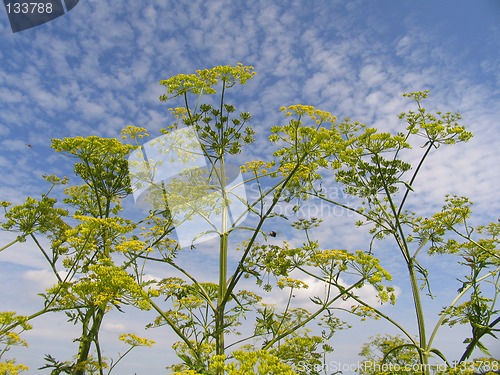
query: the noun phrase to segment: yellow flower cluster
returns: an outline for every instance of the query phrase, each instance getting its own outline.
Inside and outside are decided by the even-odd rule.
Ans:
[[[134,334],[128,333],[127,334],[123,334],[119,336],[119,340],[124,342],[129,345],[134,347],[139,346],[145,346],[150,347],[155,344],[155,341],[144,338],[142,338]]]
[[[342,270],[346,270],[347,268],[346,262],[351,262],[355,260],[355,255],[351,254],[346,250],[328,249],[315,253],[311,260],[314,266],[320,265],[329,264],[333,263]]]
[[[90,229],[97,230],[109,229],[115,233],[120,233],[124,234],[129,232],[130,230],[135,229],[133,225],[129,223],[124,219],[119,217],[103,218],[98,218],[89,216],[81,215],[74,215],[75,219],[79,220]]]
[[[159,82],[167,88],[167,94],[160,96],[160,101],[165,101],[172,97],[191,93],[196,95],[205,94],[215,94],[216,90],[212,87],[222,82],[227,87],[232,87],[237,83],[244,84],[255,75],[253,66],[247,66],[239,63],[235,66],[217,66],[210,69],[197,70],[195,74],[181,74]],[[172,96],[167,95],[171,94]]]
[[[289,365],[282,362],[277,356],[270,352],[265,350],[253,351],[246,351],[240,350],[232,353],[233,361],[228,363],[225,356],[216,356],[212,357],[211,362],[210,369],[217,371],[218,370],[223,370],[225,375],[262,375],[266,374],[297,375]],[[187,373],[182,373],[184,375],[192,375]],[[180,375],[181,373],[177,373],[176,375]]]
[[[380,319],[380,317],[373,308],[372,308],[368,306],[357,305],[353,305],[352,307],[351,305],[351,312],[356,315],[362,318],[361,320],[364,321],[368,318],[371,318],[376,320]]]
[[[145,137],[149,137],[149,135],[147,132],[146,128],[129,125],[129,126],[123,128],[120,134],[122,135],[122,139],[125,140],[128,138],[132,140],[136,140],[141,139]]]
[[[217,66],[211,69],[197,70],[197,74],[203,79],[207,82],[209,82],[213,85],[218,83],[219,81],[223,81],[231,85],[237,83],[244,84],[256,74],[252,66],[245,66],[239,62],[236,66]]]
[[[183,120],[187,119],[188,111],[185,107],[176,107],[174,108],[169,108],[169,110],[176,119],[183,119]]]
[[[263,175],[268,173],[268,169],[272,168],[275,164],[275,162],[266,162],[258,160],[254,161],[252,161],[248,162],[241,166],[240,167],[241,172],[244,173],[252,172],[255,174],[261,174]]]
[[[282,277],[277,281],[277,285],[280,289],[284,289],[286,287],[297,289],[306,289],[310,286],[301,280],[295,279],[288,277]]]
[[[187,369],[187,370],[178,371],[172,374],[173,375],[203,375],[194,370]]]
[[[51,147],[58,152],[62,152],[71,155],[76,156],[82,159],[88,159],[94,157],[99,157],[103,155],[109,155],[124,156],[128,154],[132,146],[122,144],[118,139],[112,138],[103,138],[96,136],[90,136],[86,137],[78,136],[77,137],[58,139],[53,139]]]
[[[134,253],[138,253],[144,250],[145,250],[146,244],[145,242],[138,240],[127,240],[115,246],[115,251],[127,254]],[[155,251],[151,248],[148,248],[147,251],[150,252]]]
[[[143,290],[126,271],[113,265],[110,260],[103,260],[101,263],[89,266],[89,272],[88,276],[71,285],[71,288],[67,291],[73,294],[64,295],[66,300],[74,303],[75,297],[80,299],[86,303],[90,303],[96,306],[105,306],[110,303],[115,303],[120,300],[132,303],[142,309],[147,310],[151,307],[148,301],[148,293]],[[150,291],[151,294],[156,291]]]
[[[12,375],[16,375],[23,371],[27,371],[30,369],[25,365],[21,364],[17,364],[13,361],[8,361],[4,362],[0,362],[0,374]]]
[[[375,284],[380,283],[383,279],[388,280],[392,280],[392,276],[380,265],[379,259],[358,249],[356,252],[356,264],[360,266],[359,270],[363,276],[367,277],[370,283]]]

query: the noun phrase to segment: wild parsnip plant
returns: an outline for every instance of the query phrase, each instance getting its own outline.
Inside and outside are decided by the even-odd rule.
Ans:
[[[430,154],[446,146],[468,141],[472,136],[459,122],[459,114],[427,112],[422,103],[428,92],[405,94],[416,103],[416,110],[399,115],[405,123],[404,130],[393,135],[350,120],[339,121],[328,112],[300,104],[283,107],[284,125],[270,127],[269,148],[274,153],[243,163],[239,171],[244,175],[242,183],[257,186],[258,196],[246,198],[236,195],[231,184],[230,159],[253,145],[255,132],[249,112],[237,112],[236,106],[228,102],[230,90],[249,82],[255,74],[253,67],[239,64],[232,66],[220,66],[162,80],[167,92],[159,100],[181,102],[170,109],[174,121],[161,132],[175,141],[180,129],[192,129],[200,155],[191,155],[185,149],[173,156],[188,166],[198,156],[206,160],[206,169],[185,169],[175,178],[155,184],[155,170],[142,170],[131,180],[129,156],[150,138],[145,128],[130,126],[122,130],[122,140],[92,136],[53,140],[53,149],[74,159],[75,181],[64,189],[65,198],[59,201],[51,197],[52,191],[70,183],[65,177],[45,176],[51,187],[40,199],[29,198],[18,207],[2,201],[5,212],[2,229],[17,233],[17,239],[1,247],[0,252],[26,240],[41,251],[57,282],[42,295],[43,307],[31,315],[0,326],[0,338],[22,329],[31,320],[45,313],[63,313],[81,329],[75,358],[61,362],[48,354],[46,367],[58,373],[83,374],[109,374],[132,348],[152,345],[152,341],[129,335],[121,338],[131,347],[115,361],[103,358],[99,335],[106,312],[128,305],[156,312],[156,319],[147,326],[178,337],[173,349],[181,361],[169,367],[176,374],[327,374],[326,356],[335,347],[335,331],[348,328],[339,311],[366,318],[385,319],[399,329],[402,335],[391,347],[378,338],[374,343],[384,354],[368,359],[381,364],[399,361],[416,366],[414,373],[430,375],[429,358],[438,355],[452,371],[452,364],[433,343],[441,324],[471,324],[472,332],[459,363],[468,361],[475,347],[487,351],[481,339],[494,334],[499,318],[495,306],[499,279],[498,222],[472,229],[468,224],[472,204],[464,197],[447,196],[443,210],[428,218],[410,210],[414,185]],[[279,212],[278,205],[291,205],[295,213],[310,197],[359,216],[358,226],[368,225],[373,238],[364,249],[339,248],[314,238],[314,228],[329,224],[316,217],[286,217]],[[435,328],[429,331],[422,302],[422,279],[427,287],[433,278],[418,260],[424,252],[454,254],[467,271],[452,302],[443,310]],[[416,324],[399,322],[359,295],[360,288],[373,287],[380,303],[396,303],[391,276],[383,267],[372,245],[377,241],[392,241],[411,285]],[[182,254],[201,257],[196,240],[209,233],[217,242],[218,275],[202,275],[182,262]],[[145,199],[153,207],[142,217],[125,219],[122,202],[132,196],[134,188],[153,185]],[[194,217],[201,217],[212,229],[193,235],[191,246],[180,247],[173,230]],[[323,180],[330,175],[348,196],[361,203],[352,207],[350,199],[335,200],[323,192]],[[308,306],[297,303],[295,292],[309,288],[308,279],[323,286],[323,292],[310,295]],[[265,231],[267,221],[281,218],[290,227],[286,237]],[[406,149],[424,145],[416,167],[404,159]],[[264,297],[280,289],[287,299],[280,305],[265,304]],[[161,278],[146,278],[146,271],[151,263],[161,267]],[[230,206],[236,202],[244,205],[245,213],[233,218]],[[483,292],[487,283],[494,283],[494,295]],[[40,237],[48,237],[51,248],[43,247]],[[340,307],[345,300],[352,302],[350,309]]]
[[[64,189],[65,198],[60,202],[50,196],[55,186],[68,184],[68,180],[52,176],[44,176],[52,187],[39,200],[29,197],[24,204],[12,207],[6,202],[2,204],[5,209],[5,220],[2,229],[18,233],[17,239],[8,245],[28,241],[42,253],[56,281],[55,285],[40,295],[43,299],[42,308],[33,314],[2,328],[1,334],[7,334],[26,322],[43,314],[61,312],[67,315],[68,321],[80,327],[81,335],[74,340],[78,342],[78,350],[73,361],[60,361],[48,354],[46,368],[53,368],[54,373],[68,373],[79,375],[90,373],[104,374],[108,364],[103,356],[99,340],[99,334],[104,316],[113,307],[120,309],[121,304],[132,304],[142,309],[149,309],[148,297],[149,291],[137,282],[127,271],[137,254],[148,250],[130,244],[127,235],[133,231],[136,225],[120,216],[121,207],[120,200],[130,192],[126,155],[130,147],[114,139],[106,139],[93,136],[53,140],[53,149],[76,159],[73,171],[82,184],[69,186]],[[125,259],[120,263],[114,262],[113,257],[116,252],[123,253],[123,248],[127,249]],[[40,240],[41,235],[50,239],[50,248],[46,248]],[[57,208],[56,203],[61,203],[65,208]]]

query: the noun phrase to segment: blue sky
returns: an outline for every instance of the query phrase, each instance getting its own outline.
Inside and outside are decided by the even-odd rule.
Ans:
[[[401,92],[431,89],[428,108],[462,112],[464,124],[476,135],[469,144],[441,150],[431,159],[415,188],[421,210],[429,212],[440,208],[445,193],[467,195],[474,201],[477,222],[496,220],[500,206],[498,198],[500,131],[500,3],[496,0],[460,1],[392,1],[388,0],[320,1],[137,1],[82,0],[66,15],[36,28],[12,34],[5,11],[0,11],[0,162],[1,169],[0,200],[20,202],[28,195],[38,195],[45,190],[41,174],[68,174],[70,161],[50,151],[50,139],[81,135],[116,137],[124,126],[131,124],[148,128],[153,136],[171,121],[168,114],[171,103],[160,103],[158,98],[164,91],[159,81],[179,73],[190,73],[196,69],[241,62],[255,67],[258,75],[237,96],[239,109],[251,112],[258,139],[249,156],[263,156],[268,148],[265,141],[270,127],[280,122],[279,107],[297,103],[307,104],[384,129],[395,129],[399,125],[396,115],[409,107]],[[27,245],[1,253],[0,258],[0,299],[3,310],[18,309],[22,314],[34,310],[41,301],[36,296],[47,283],[48,270],[41,259]],[[12,351],[20,362],[39,368],[49,340],[53,347],[52,353],[70,356],[66,343],[77,334],[65,322],[64,316],[50,316],[35,322],[35,330],[27,336],[32,348]],[[165,364],[165,348],[170,332],[150,333],[159,343],[156,348],[132,353],[127,366],[140,374],[160,374]],[[383,326],[368,323],[333,340],[335,360],[347,363],[355,361],[361,345],[369,335],[384,332]],[[121,350],[114,337],[143,323],[131,312],[128,317],[111,316],[104,327],[110,355]],[[450,285],[437,278],[442,299],[428,306],[436,310],[453,297],[445,292],[456,290],[455,277],[446,265],[446,260],[434,260],[440,276],[449,275]],[[345,246],[366,247],[366,235],[343,225],[338,235]],[[452,355],[460,352],[461,345],[444,331],[442,343]],[[408,311],[408,287],[401,283],[399,315]],[[403,271],[388,256],[387,265],[395,275]],[[328,243],[332,229],[323,228],[318,236]],[[0,233],[1,245],[9,240],[8,234]],[[124,366],[120,373],[129,373]],[[500,355],[498,344],[494,353]]]

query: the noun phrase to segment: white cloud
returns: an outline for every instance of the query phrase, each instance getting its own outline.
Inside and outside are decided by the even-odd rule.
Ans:
[[[29,270],[23,273],[23,278],[31,283],[34,283],[39,288],[44,290],[52,286],[57,282],[57,278],[55,276],[51,271],[47,270]]]
[[[112,333],[124,333],[127,329],[126,325],[116,322],[108,322],[110,321],[103,323],[103,327],[104,331]]]
[[[43,269],[46,265],[46,261],[41,253],[37,249],[35,245],[28,239],[25,243],[17,243],[10,247],[2,251],[0,260],[4,262],[9,262],[15,264],[37,269]],[[2,241],[2,246],[16,239],[16,233],[7,233],[3,232],[1,237]],[[41,240],[42,244],[46,241]]]

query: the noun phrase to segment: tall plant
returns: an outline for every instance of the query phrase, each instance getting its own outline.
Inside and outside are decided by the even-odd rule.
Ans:
[[[255,75],[252,67],[237,64],[183,74],[161,81],[167,92],[160,100],[180,100],[180,106],[170,109],[175,121],[162,131],[163,135],[143,144],[148,135],[146,129],[130,126],[121,132],[125,141],[96,137],[78,137],[52,141],[55,150],[75,159],[74,172],[82,184],[66,187],[63,201],[49,197],[55,186],[68,184],[66,179],[47,176],[51,189],[38,200],[29,197],[25,203],[14,207],[5,201],[3,229],[17,232],[17,238],[0,251],[27,240],[42,252],[57,282],[43,295],[44,307],[33,314],[1,327],[1,337],[44,313],[63,312],[81,328],[75,360],[61,362],[48,355],[48,367],[59,373],[109,373],[117,364],[104,359],[98,336],[108,310],[128,304],[156,311],[157,317],[148,327],[168,326],[178,339],[173,348],[182,362],[170,367],[179,374],[270,373],[318,374],[327,372],[326,354],[332,350],[334,332],[347,327],[337,312],[345,311],[358,316],[383,318],[399,329],[407,341],[385,353],[390,359],[397,350],[415,351],[420,373],[430,375],[429,356],[446,357],[432,344],[441,324],[471,323],[472,332],[461,360],[466,361],[476,347],[486,350],[482,338],[495,332],[498,321],[495,305],[498,288],[498,222],[473,229],[467,224],[471,211],[468,199],[449,196],[442,210],[428,219],[410,210],[415,182],[431,153],[440,147],[469,140],[472,135],[459,124],[459,114],[443,113],[430,114],[421,105],[428,92],[406,94],[416,102],[417,109],[400,115],[406,129],[393,135],[349,120],[339,122],[332,114],[306,105],[283,106],[284,124],[271,128],[269,156],[245,163],[236,171],[230,166],[245,147],[252,147],[255,130],[249,125],[251,114],[240,112],[228,100],[230,89],[247,83]],[[359,226],[369,225],[373,240],[362,250],[338,248],[335,243],[322,244],[314,236],[322,218],[281,215],[283,205],[298,214],[305,200],[312,198],[360,216]],[[428,331],[421,287],[429,287],[432,278],[420,262],[424,251],[456,254],[469,272],[462,280],[456,298],[444,310],[434,330]],[[395,303],[394,289],[386,283],[392,279],[375,256],[374,241],[391,238],[406,269],[412,292],[416,325],[403,324],[360,296],[360,288],[372,288],[381,303]],[[202,256],[199,250],[206,235],[216,242],[217,275],[208,275],[182,261],[187,256]],[[121,201],[131,195],[150,206],[144,217],[125,219]],[[359,199],[355,207],[350,199],[334,199],[326,193],[325,176],[343,188],[345,196]],[[412,144],[422,146],[422,154],[414,169],[405,157]],[[267,229],[269,219],[290,226],[285,237]],[[286,291],[283,304],[264,303],[266,296],[276,290]],[[313,284],[323,286],[322,292],[311,293],[306,303],[296,296]],[[152,342],[127,335],[124,340],[134,347]],[[257,196],[246,197],[240,188],[253,183]],[[161,275],[154,280],[145,273],[154,262]],[[492,282],[494,299],[486,297],[484,287]],[[51,243],[50,250],[41,245],[40,236],[47,236]],[[188,244],[181,228],[190,229]],[[255,280],[254,287],[245,280]]]
[[[448,196],[442,210],[428,219],[406,208],[410,205],[415,183],[431,153],[440,147],[467,141],[473,136],[459,123],[460,115],[451,113],[429,113],[421,104],[429,92],[416,92],[404,95],[417,103],[417,110],[401,114],[399,118],[407,123],[405,130],[394,134],[379,131],[360,123],[346,120],[335,126],[334,134],[321,146],[324,154],[323,166],[323,176],[333,172],[334,180],[342,186],[347,197],[354,197],[360,200],[359,206],[353,206],[347,201],[335,200],[326,195],[321,184],[304,184],[308,179],[297,181],[291,194],[311,196],[359,215],[358,226],[370,225],[373,237],[370,247],[370,254],[375,240],[392,239],[406,268],[411,287],[416,321],[417,335],[415,340],[411,327],[399,323],[373,306],[369,306],[352,292],[347,294],[356,302],[371,309],[376,315],[389,321],[405,335],[408,341],[404,346],[410,345],[418,354],[421,374],[430,374],[429,357],[436,354],[449,364],[441,351],[433,347],[433,342],[440,325],[469,322],[474,336],[466,340],[468,346],[460,361],[467,359],[476,347],[486,350],[479,340],[486,335],[494,335],[495,327],[499,320],[494,318],[498,311],[495,307],[499,274],[498,223],[478,227],[476,231],[467,223],[471,212],[469,200],[464,197]],[[430,254],[443,253],[459,255],[459,262],[470,269],[470,273],[461,280],[462,284],[455,299],[444,309],[438,322],[430,334],[426,324],[426,314],[422,301],[422,289],[427,288],[430,296],[430,279],[428,270],[423,267],[419,260],[426,248]],[[307,135],[305,144],[309,146],[310,141],[326,131],[315,124],[317,117],[311,109],[298,106],[285,107],[286,115],[296,118],[288,127],[275,128],[276,133],[289,143],[300,134]],[[422,152],[415,169],[405,158],[412,144],[420,145]],[[283,150],[281,165],[286,165],[291,156],[296,157],[298,148],[292,145]],[[493,298],[483,297],[480,286],[490,282],[495,286],[492,290]],[[319,181],[323,177],[315,168],[308,170],[308,175]],[[466,296],[469,291],[469,301],[457,306],[458,302]],[[309,117],[310,125],[303,124],[305,117]],[[474,233],[485,236],[474,238]]]
[[[168,92],[160,100],[181,99],[183,106],[170,109],[177,121],[162,132],[175,140],[181,129],[194,128],[201,152],[207,163],[206,180],[199,180],[200,174],[187,168],[181,172],[183,178],[175,178],[168,184],[156,184],[148,200],[158,204],[144,224],[143,241],[156,244],[165,234],[166,220],[183,221],[197,214],[208,223],[210,230],[193,235],[193,242],[208,232],[215,233],[218,244],[218,283],[203,281],[194,272],[183,267],[177,256],[182,252],[178,243],[169,242],[142,257],[148,261],[160,262],[180,272],[183,277],[168,277],[158,282],[158,290],[169,303],[166,308],[152,301],[152,305],[160,315],[151,326],[169,325],[181,340],[174,347],[182,361],[174,370],[221,374],[225,367],[213,365],[220,359],[239,357],[227,349],[239,348],[252,351],[263,350],[286,363],[299,373],[310,374],[319,373],[324,352],[332,350],[327,341],[335,331],[344,327],[344,323],[334,315],[335,304],[345,293],[368,284],[374,285],[382,301],[389,301],[393,289],[382,286],[382,282],[390,277],[375,258],[364,252],[351,252],[341,249],[321,249],[319,243],[310,237],[310,229],[320,224],[316,218],[298,220],[291,225],[303,234],[304,244],[295,247],[285,240],[280,244],[268,242],[276,233],[266,234],[263,229],[268,219],[277,217],[277,205],[288,204],[300,185],[312,177],[308,172],[314,166],[322,165],[324,153],[321,148],[326,138],[333,133],[334,116],[316,110],[319,125],[333,127],[316,137],[305,140],[302,136],[294,141],[300,154],[291,156],[287,163],[277,167],[274,161],[258,160],[245,163],[241,168],[246,177],[242,184],[255,183],[259,195],[248,200],[234,194],[235,187],[228,183],[226,160],[253,142],[254,130],[246,124],[252,119],[248,112],[237,114],[235,106],[227,103],[228,90],[238,84],[244,84],[254,76],[253,67],[238,66],[221,66],[187,75],[176,76],[162,82]],[[261,295],[250,291],[237,289],[245,278],[254,278],[265,294],[275,288],[290,290],[284,307],[263,304]],[[328,284],[323,295],[311,296],[312,306],[306,309],[294,302],[294,290],[308,287],[303,277],[314,277]],[[239,225],[238,218],[230,218],[230,207],[234,202],[243,203],[252,224]],[[246,337],[238,327],[248,314],[256,316],[255,326]],[[139,172],[137,180],[154,186],[154,173]],[[307,326],[316,323],[323,325],[322,335],[311,335]],[[145,130],[131,127],[124,132],[133,138]],[[343,274],[352,274],[351,283],[344,284],[340,279]],[[189,158],[180,151],[175,156],[189,164]],[[365,316],[370,311],[361,308],[354,313]],[[243,239],[237,246],[231,238]],[[230,265],[229,252],[235,260]],[[155,166],[164,166],[157,160]]]
[[[119,308],[124,304],[131,304],[148,310],[148,294],[126,271],[137,255],[144,251],[141,245],[127,240],[126,235],[134,230],[136,224],[120,216],[121,207],[120,200],[131,192],[130,188],[126,156],[130,148],[115,139],[108,139],[92,136],[53,140],[53,149],[76,159],[73,171],[82,184],[67,187],[64,191],[65,197],[62,202],[66,208],[56,208],[57,199],[49,196],[57,185],[67,185],[68,180],[52,176],[44,176],[52,186],[39,200],[30,197],[22,204],[11,207],[9,203],[3,202],[5,221],[2,229],[17,233],[16,239],[1,249],[3,250],[20,242],[31,241],[31,245],[41,252],[53,274],[55,285],[42,294],[43,308],[29,316],[14,321],[10,324],[2,326],[1,334],[7,334],[18,327],[45,313],[65,312],[70,322],[78,326],[82,331],[77,339],[78,349],[74,360],[60,361],[47,353],[47,365],[42,368],[53,368],[53,374],[66,373],[81,375],[91,372],[103,374],[109,364],[102,355],[99,335],[105,315],[113,307]],[[123,336],[123,340],[133,347],[152,344],[150,342]],[[50,239],[50,248],[45,247],[39,238],[45,236]],[[118,253],[127,254],[121,262],[113,257]]]

